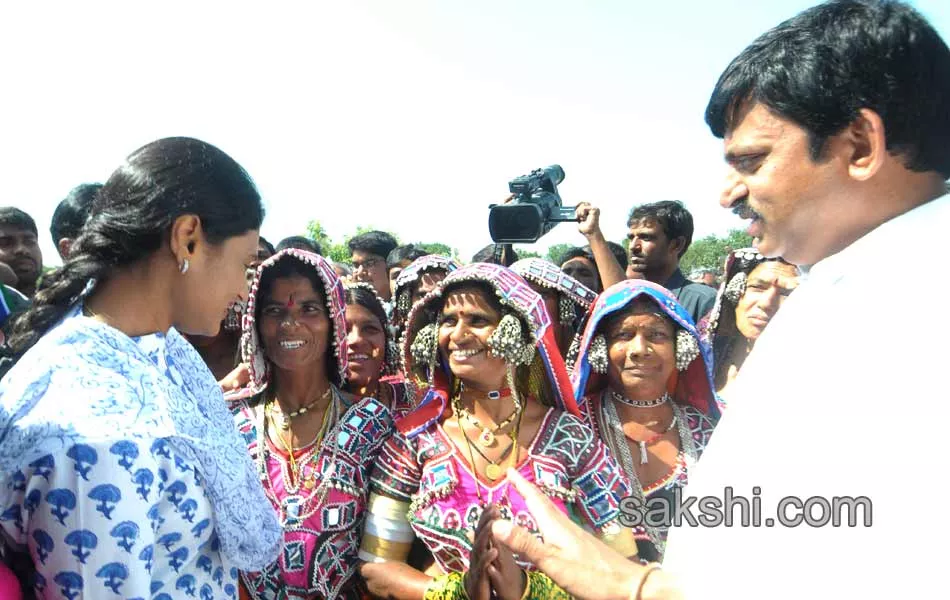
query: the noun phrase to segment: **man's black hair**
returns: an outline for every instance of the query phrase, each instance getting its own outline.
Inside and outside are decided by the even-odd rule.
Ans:
[[[858,118],[860,109],[871,109],[881,117],[886,134],[886,149],[892,154],[901,156],[908,169],[920,172],[934,171],[950,179],[950,54],[950,50],[935,29],[914,9],[905,3],[887,0],[835,0],[808,9],[761,35],[732,61],[719,78],[706,108],[705,119],[714,135],[721,138],[741,119],[744,111],[759,102],[776,114],[800,126],[807,132],[813,159],[820,160],[827,140]]]
[[[381,231],[371,231],[356,236],[349,240],[348,245],[351,254],[356,251],[360,251],[382,257],[385,261],[391,251],[397,247],[398,243],[396,239],[389,233]]]
[[[691,244],[694,230],[692,215],[680,201],[661,201],[633,207],[627,222],[628,228],[643,220],[654,220],[660,225],[669,242],[679,237],[685,241],[679,252],[679,259],[683,256]],[[626,268],[626,262],[622,267]]]
[[[407,260],[411,262],[421,257],[430,254],[423,249],[418,247],[413,244],[398,246],[391,251],[387,256],[387,268],[392,269],[399,266],[401,262]]]
[[[7,226],[29,231],[38,236],[38,232],[35,221],[30,215],[16,207],[9,206],[5,207],[0,207],[0,225]]]
[[[291,236],[281,240],[276,247],[276,253],[288,248],[293,248],[311,252],[320,255],[324,254],[323,253],[322,249],[318,243],[311,239],[304,236]]]

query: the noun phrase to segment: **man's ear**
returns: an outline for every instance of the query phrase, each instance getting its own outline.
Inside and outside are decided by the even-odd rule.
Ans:
[[[676,237],[671,240],[668,247],[671,257],[672,258],[678,261],[686,246],[686,239],[682,237]]]
[[[883,121],[875,111],[868,109],[861,109],[857,118],[839,135],[840,141],[846,144],[849,176],[858,181],[867,181],[879,172],[883,165],[887,155],[885,131]]]

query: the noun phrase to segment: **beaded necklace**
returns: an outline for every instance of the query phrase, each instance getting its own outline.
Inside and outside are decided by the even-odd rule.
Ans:
[[[281,462],[281,472],[287,496],[282,500],[278,498],[275,485],[271,478],[266,462],[267,449],[266,432],[268,420],[266,410],[262,411],[261,421],[258,427],[258,441],[257,463],[260,479],[266,495],[279,510],[280,523],[283,529],[298,525],[316,513],[322,506],[331,487],[338,487],[331,482],[334,475],[339,449],[338,436],[342,422],[339,418],[341,401],[338,390],[331,384],[332,399],[326,411],[333,412],[332,418],[328,421],[330,429],[328,433],[333,442],[333,449],[328,470],[322,474],[322,479],[318,487],[305,496],[299,493],[299,477],[292,482],[286,464]],[[308,460],[315,469],[319,463],[320,447]],[[293,457],[292,447],[289,453]]]
[[[634,466],[633,458],[616,408],[605,390],[601,398],[601,419],[605,424],[605,440],[613,455],[619,458],[621,466],[632,486],[639,505],[646,509],[646,497]],[[689,430],[687,419],[680,406],[674,402],[670,404],[674,412],[674,423],[678,425],[677,430],[680,443],[680,449],[676,468],[683,468],[695,463],[698,453]],[[645,520],[643,525],[651,541],[662,557],[665,547],[657,528]]]

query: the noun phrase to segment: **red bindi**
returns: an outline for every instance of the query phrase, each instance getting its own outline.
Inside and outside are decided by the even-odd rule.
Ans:
[[[294,296],[295,295],[291,294],[288,301],[286,305],[288,307],[286,308],[291,308],[295,305]]]

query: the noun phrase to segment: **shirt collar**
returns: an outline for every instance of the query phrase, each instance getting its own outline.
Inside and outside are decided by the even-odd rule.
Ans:
[[[950,202],[950,194],[946,194],[918,206],[881,224],[836,254],[830,256],[810,266],[798,267],[803,279],[818,282],[833,283],[856,269],[869,266],[874,267],[875,257],[881,261],[890,262],[895,256],[894,239],[906,239],[926,229],[932,222],[932,214]]]

